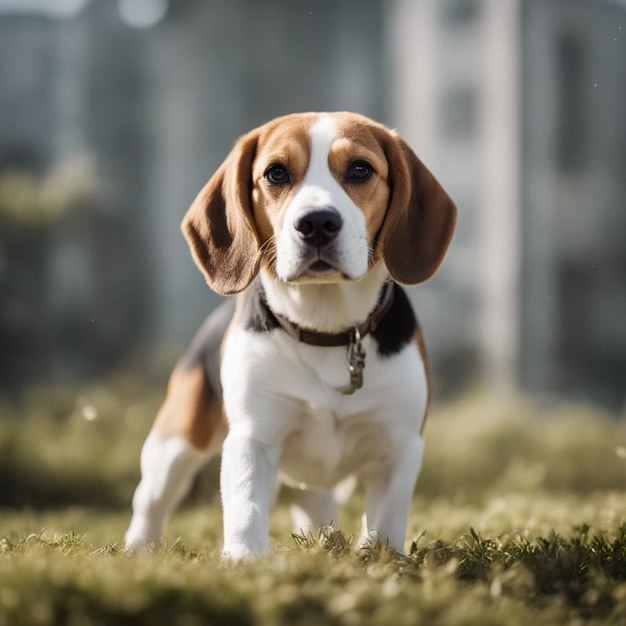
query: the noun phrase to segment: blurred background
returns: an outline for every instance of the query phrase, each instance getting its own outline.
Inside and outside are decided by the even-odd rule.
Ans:
[[[194,266],[178,227],[185,210],[240,134],[278,115],[297,111],[346,109],[362,113],[398,129],[458,203],[460,221],[450,252],[434,280],[411,290],[433,358],[438,394],[450,393],[478,382],[493,391],[521,390],[539,397],[581,399],[624,413],[626,387],[626,2],[614,0],[111,0],[0,0],[0,396],[14,397],[34,383],[89,383],[124,368],[164,377],[206,314],[219,302]]]

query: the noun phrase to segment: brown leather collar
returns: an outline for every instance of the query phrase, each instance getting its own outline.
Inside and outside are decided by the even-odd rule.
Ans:
[[[298,341],[310,345],[326,347],[344,346],[354,344],[356,338],[361,339],[374,330],[389,311],[393,303],[393,284],[390,280],[384,286],[377,306],[363,323],[349,330],[338,333],[324,333],[302,328],[281,315],[268,308],[271,314],[279,325],[292,337]]]

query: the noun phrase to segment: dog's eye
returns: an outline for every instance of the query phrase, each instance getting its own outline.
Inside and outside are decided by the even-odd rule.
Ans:
[[[270,166],[265,172],[264,176],[270,183],[275,184],[284,184],[289,182],[290,180],[289,174],[287,170],[284,166],[277,164]]]
[[[348,180],[355,182],[364,182],[368,180],[374,172],[374,170],[370,164],[361,160],[359,160],[352,163],[349,168],[348,175]]]

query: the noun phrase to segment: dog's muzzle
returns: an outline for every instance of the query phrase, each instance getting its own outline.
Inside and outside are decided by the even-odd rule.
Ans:
[[[322,208],[324,209],[305,210],[296,219],[294,226],[299,238],[307,251],[306,256],[312,260],[307,270],[319,273],[329,272],[336,269],[334,261],[334,255],[329,244],[335,240],[343,225],[343,217],[333,208]]]

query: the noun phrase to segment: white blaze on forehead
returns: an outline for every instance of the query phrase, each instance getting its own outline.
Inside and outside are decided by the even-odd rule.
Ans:
[[[314,123],[311,129],[311,154],[309,168],[307,175],[307,179],[311,173],[325,171],[329,172],[328,167],[328,158],[331,146],[337,136],[337,124],[335,120],[328,116],[320,116]]]
[[[290,205],[287,216],[287,222],[292,222],[303,209],[334,208],[342,214],[342,206],[347,199],[347,195],[341,186],[334,178],[329,168],[329,155],[331,147],[337,136],[337,122],[329,116],[321,116],[313,124],[310,131],[311,148],[309,162],[305,176]]]
[[[311,127],[311,150],[309,166],[300,191],[308,200],[312,206],[322,208],[327,207],[335,208],[345,218],[343,207],[349,199],[345,191],[333,176],[329,166],[329,156],[331,148],[338,135],[338,126],[336,120],[329,116],[320,116]]]

